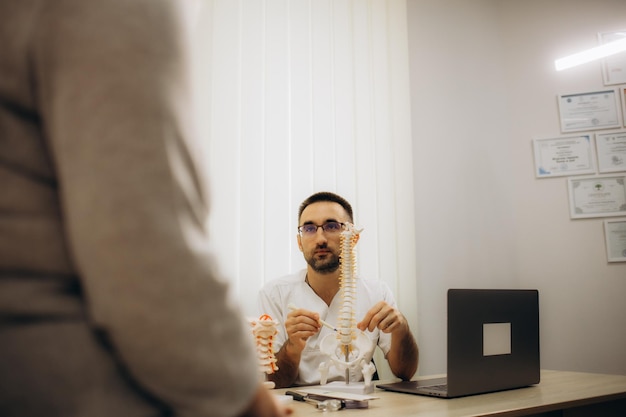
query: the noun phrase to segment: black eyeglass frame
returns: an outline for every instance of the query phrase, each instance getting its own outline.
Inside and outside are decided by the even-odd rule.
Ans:
[[[314,236],[321,227],[324,233],[337,233],[345,228],[346,223],[334,221],[330,221],[321,225],[317,225],[313,223],[309,223],[299,226],[297,229],[300,236]],[[339,225],[340,227],[336,230],[327,230],[328,225]],[[311,226],[315,227],[315,231],[306,232],[302,229],[306,227],[311,227]]]

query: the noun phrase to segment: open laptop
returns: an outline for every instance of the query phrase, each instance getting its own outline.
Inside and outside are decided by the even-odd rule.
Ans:
[[[539,324],[538,290],[462,289],[449,289],[448,293],[447,356],[447,378],[377,384],[378,388],[398,392],[451,398],[524,387],[539,383],[540,378]]]

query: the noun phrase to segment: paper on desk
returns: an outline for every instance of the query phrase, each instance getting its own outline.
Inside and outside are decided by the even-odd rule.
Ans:
[[[333,383],[330,383],[326,385],[313,386],[309,387],[299,387],[295,389],[296,391],[315,395],[319,395],[327,397],[348,400],[363,401],[375,399],[380,398],[375,396],[369,395],[359,394],[351,392],[342,392],[338,386],[333,386]]]

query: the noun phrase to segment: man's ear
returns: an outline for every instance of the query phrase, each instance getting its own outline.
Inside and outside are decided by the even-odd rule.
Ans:
[[[297,234],[297,240],[298,246],[300,251],[303,252],[302,244],[301,242],[301,238],[300,234]]]

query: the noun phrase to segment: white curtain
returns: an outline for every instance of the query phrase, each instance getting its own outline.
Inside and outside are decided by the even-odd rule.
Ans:
[[[395,292],[399,305],[416,333],[417,322],[412,149],[411,139],[407,26],[405,0],[213,0],[202,3],[194,32],[195,45],[202,58],[196,63],[199,121],[207,141],[207,167],[211,180],[211,235],[223,272],[230,278],[247,315],[256,315],[256,294],[265,281],[302,269],[305,265],[296,243],[297,210],[301,201],[314,192],[325,190],[339,193],[353,204],[356,226],[364,228],[358,246],[358,264],[360,275],[385,280]]]

